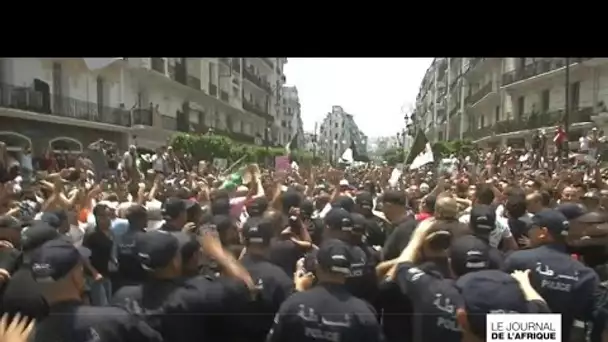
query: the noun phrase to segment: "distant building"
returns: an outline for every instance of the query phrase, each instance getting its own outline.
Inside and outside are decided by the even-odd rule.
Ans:
[[[303,123],[301,115],[301,106],[297,88],[296,86],[283,86],[282,91],[282,100],[283,112],[280,121],[281,130],[280,135],[280,140],[283,145],[287,144],[297,133],[297,146],[303,147],[305,143],[303,127]]]
[[[344,151],[354,143],[356,151],[359,155],[367,155],[367,148],[368,138],[359,128],[354,119],[352,114],[345,112],[341,106],[332,106],[332,111],[326,115],[320,126],[318,141],[318,150],[328,159],[334,162],[338,160]]]

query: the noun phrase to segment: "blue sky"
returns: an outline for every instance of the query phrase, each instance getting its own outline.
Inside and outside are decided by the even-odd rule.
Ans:
[[[355,120],[363,132],[371,137],[394,135],[403,128],[404,124],[401,108],[413,107],[420,83],[428,66],[432,63],[432,58],[288,58],[285,73],[288,85],[294,85],[298,88],[305,131],[313,131],[315,122],[320,122],[333,105],[341,105],[345,111],[354,115]]]

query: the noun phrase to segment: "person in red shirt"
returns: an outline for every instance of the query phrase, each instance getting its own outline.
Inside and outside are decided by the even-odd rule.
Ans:
[[[426,196],[422,199],[422,200],[420,204],[420,211],[419,213],[415,215],[415,219],[420,222],[425,220],[433,216],[435,209],[436,196],[431,194]]]

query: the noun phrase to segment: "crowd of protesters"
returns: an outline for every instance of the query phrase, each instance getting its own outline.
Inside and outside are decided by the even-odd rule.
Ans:
[[[218,171],[210,161],[197,161],[168,147],[142,157],[135,146],[119,154],[112,143],[99,140],[82,153],[31,160],[27,148],[17,158],[0,142],[0,336],[0,341],[288,341],[485,341],[487,314],[495,312],[520,313],[561,313],[563,341],[608,341],[608,215],[608,175],[598,155],[603,135],[594,128],[571,154],[564,153],[562,132],[553,139],[539,131],[526,150],[505,146],[448,157],[414,170],[405,169],[395,183],[393,168],[386,165],[330,166],[295,165],[283,170],[243,163]]]

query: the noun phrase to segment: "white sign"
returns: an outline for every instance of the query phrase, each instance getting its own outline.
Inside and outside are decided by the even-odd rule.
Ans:
[[[486,341],[491,342],[508,342],[515,341],[519,342],[538,341],[553,341],[560,342],[562,338],[561,314],[530,314],[508,313],[495,313],[486,315],[487,330],[486,335]]]

